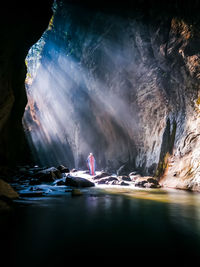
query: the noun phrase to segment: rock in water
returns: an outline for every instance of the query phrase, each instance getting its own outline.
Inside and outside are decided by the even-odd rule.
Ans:
[[[150,177],[141,177],[137,178],[135,182],[135,186],[139,187],[150,188],[159,188],[161,187],[156,178]]]
[[[66,178],[65,185],[75,187],[90,187],[95,186],[95,184],[87,179],[80,177],[76,177],[69,175]]]
[[[51,182],[57,179],[62,178],[62,174],[61,174],[60,170],[56,169],[58,168],[52,167],[44,170],[42,170],[40,171],[35,174],[34,173],[34,178],[38,178],[40,181],[45,182]]]
[[[103,171],[99,174],[94,176],[93,179],[95,180],[106,177],[111,176],[111,174],[107,172],[103,172]]]
[[[99,184],[109,184],[110,183],[111,184],[112,182],[112,185],[114,180],[116,185],[116,182],[117,184],[119,180],[115,177],[111,176],[107,177],[101,178],[96,182]]]
[[[70,172],[69,168],[66,167],[62,165],[60,165],[56,168],[62,173],[69,173]]]

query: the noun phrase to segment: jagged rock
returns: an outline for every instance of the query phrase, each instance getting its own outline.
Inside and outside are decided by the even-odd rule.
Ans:
[[[65,185],[75,187],[90,187],[95,186],[95,184],[87,179],[81,177],[77,177],[69,175],[66,177],[65,184]]]
[[[60,165],[56,168],[62,173],[69,173],[70,172],[69,168],[66,167],[62,165]]]

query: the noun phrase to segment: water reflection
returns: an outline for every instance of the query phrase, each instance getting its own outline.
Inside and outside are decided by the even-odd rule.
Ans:
[[[83,189],[83,195],[79,197],[72,197],[70,193],[58,195],[58,193],[39,201],[38,205],[33,204],[28,206],[20,205],[16,210],[8,224],[0,228],[5,230],[9,226],[9,236],[5,236],[9,241],[9,249],[16,252],[12,259],[16,263],[12,266],[25,266],[31,257],[31,263],[27,266],[42,266],[49,260],[52,254],[57,256],[49,263],[59,264],[66,256],[73,257],[89,255],[95,255],[101,259],[108,256],[114,260],[119,252],[125,255],[132,255],[132,257],[138,257],[146,255],[155,255],[159,250],[159,255],[163,253],[167,257],[176,256],[177,262],[181,261],[180,255],[192,255],[192,259],[198,256],[200,245],[199,224],[200,205],[199,207],[200,196],[199,194],[170,190],[129,190],[124,188],[118,190],[111,188],[105,189],[99,188]],[[158,200],[162,197],[163,201]]]

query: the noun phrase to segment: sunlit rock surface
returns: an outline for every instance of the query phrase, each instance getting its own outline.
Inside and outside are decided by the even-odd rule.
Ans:
[[[197,189],[199,180],[199,153],[198,149],[199,129],[199,74],[200,50],[199,39],[200,33],[196,2],[191,6],[178,4],[164,8],[158,5],[147,10],[135,9],[123,14],[119,12],[106,12],[58,2],[54,7],[54,15],[51,20],[48,28],[38,43],[31,49],[27,58],[28,70],[26,83],[28,99],[28,103],[24,116],[24,126],[31,146],[36,158],[40,163],[50,165],[66,164],[71,167],[83,167],[88,153],[92,151],[95,155],[98,167],[117,170],[120,166],[126,164],[129,171],[136,170],[144,175],[153,175],[162,180],[163,185],[169,186],[172,180],[174,186],[186,188]]]

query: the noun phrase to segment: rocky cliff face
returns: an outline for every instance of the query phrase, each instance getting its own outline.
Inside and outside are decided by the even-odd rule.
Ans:
[[[26,74],[25,59],[29,49],[40,37],[47,26],[52,13],[51,8],[51,1],[43,1],[43,4],[39,3],[41,1],[35,1],[31,7],[20,1],[12,2],[8,1],[1,4],[0,29],[1,40],[0,45],[0,126],[0,166],[5,165],[14,165],[18,162],[24,162],[27,157],[27,152],[28,152],[22,125],[22,118],[27,100],[24,82]]]
[[[123,164],[146,175],[154,175],[162,180],[163,184],[169,185],[169,177],[178,187],[179,180],[191,178],[190,184],[198,180],[198,173],[199,103],[199,64],[200,40],[199,21],[196,11],[198,4],[195,0],[192,6],[175,1],[166,5],[165,9],[157,3],[143,10],[140,5],[130,11],[85,9],[79,6],[58,4],[54,17],[53,26],[43,37],[46,43],[41,54],[42,60],[35,82],[40,79],[40,73],[44,74],[43,70],[48,68],[49,74],[48,79],[49,90],[53,90],[48,97],[58,96],[57,86],[62,99],[66,96],[66,101],[62,102],[63,111],[58,116],[63,123],[53,125],[57,132],[57,145],[62,138],[60,133],[64,133],[67,138],[66,144],[70,150],[70,155],[66,160],[72,164],[82,165],[81,161],[91,150],[95,153],[99,166],[112,166],[115,170]],[[40,136],[52,136],[52,131],[48,127],[48,133],[41,129],[40,125],[45,123],[39,114],[42,108],[38,102],[37,110],[33,113],[38,120],[35,132],[40,132]],[[34,92],[38,88],[34,84],[29,87],[30,95],[30,103],[34,102]],[[55,84],[55,76],[63,71],[58,78],[62,79],[62,84]],[[61,153],[52,158],[53,162],[63,160]],[[26,115],[30,119],[32,115],[28,111]],[[32,143],[36,139],[33,130]],[[52,112],[56,113],[56,108],[51,107]],[[32,110],[29,104],[27,110]],[[53,89],[49,84],[54,84]],[[32,125],[30,120],[27,125]]]
[[[85,166],[85,158],[90,151],[94,152],[99,167],[109,167],[115,170],[124,164],[130,170],[136,169],[143,174],[156,176],[163,185],[181,188],[199,189],[199,104],[200,30],[200,22],[198,16],[199,1],[168,1],[164,6],[157,1],[149,1],[148,6],[142,1],[137,1],[131,6],[101,5],[97,8],[79,3],[75,5],[69,1],[57,1],[58,5],[48,29],[43,36],[43,43],[37,61],[41,64],[36,73],[30,66],[30,74],[35,77],[27,87],[29,102],[26,108],[24,123],[31,146],[42,164],[51,164],[64,163],[78,167]],[[39,18],[46,22],[50,13],[46,8],[41,10],[36,7],[33,12],[20,12],[27,15],[18,21],[19,17],[5,23],[7,28],[3,33],[2,54],[1,91],[2,99],[0,124],[1,162],[15,161],[16,155],[13,151],[19,153],[24,141],[21,125],[21,120],[26,100],[23,82],[25,73],[24,59],[29,47],[41,36],[47,24],[33,23]],[[19,142],[12,142],[13,131]],[[11,37],[19,42],[10,42]]]

